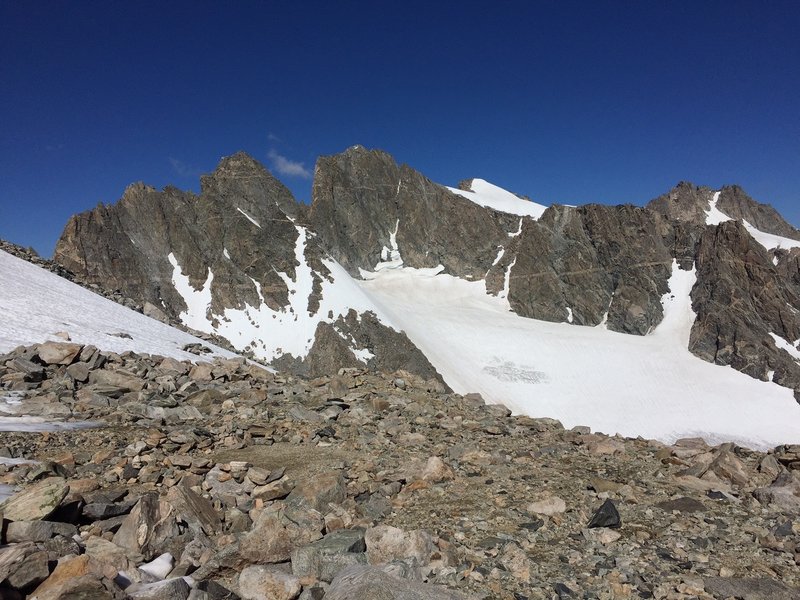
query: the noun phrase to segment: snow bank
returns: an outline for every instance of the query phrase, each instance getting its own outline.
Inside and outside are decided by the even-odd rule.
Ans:
[[[524,200],[512,193],[482,179],[472,179],[471,191],[466,191],[450,187],[446,188],[456,194],[468,199],[478,205],[502,212],[522,216],[527,216],[538,220],[542,215],[547,207],[531,201]]]
[[[744,219],[743,224],[746,229],[753,239],[763,246],[766,250],[785,249],[800,247],[800,241],[785,237],[761,231]],[[716,225],[733,219],[719,210],[716,206],[721,192],[717,191],[709,203],[709,209],[706,213],[706,225]]]
[[[192,287],[173,254],[168,257],[173,267],[173,284],[186,303],[188,309],[180,315],[182,322],[197,330],[222,335],[238,350],[251,349],[256,357],[268,361],[288,353],[299,359],[306,357],[312,346],[317,325],[322,321],[332,322],[352,308],[358,312],[373,311],[384,324],[392,326],[390,319],[378,310],[340,264],[330,258],[322,261],[331,273],[332,280],[323,279],[319,309],[312,313],[307,306],[313,289],[314,274],[305,257],[306,240],[309,234],[304,227],[296,226],[298,233],[295,249],[296,266],[294,279],[282,272],[278,273],[287,286],[289,303],[277,311],[265,304],[258,281],[253,281],[260,299],[258,306],[246,305],[244,309],[227,308],[220,316],[210,314],[211,288],[214,276],[210,269],[203,287],[197,291]],[[390,239],[391,248],[385,248],[383,253],[392,264],[403,264],[396,245],[396,228]],[[372,355],[367,352],[352,350],[359,360],[368,360]]]
[[[197,361],[199,357],[181,350],[186,344],[201,343],[213,350],[209,356],[233,357],[231,353],[93,293],[46,270],[0,250],[0,352],[7,352],[18,346],[41,342],[48,340],[63,341],[53,334],[65,331],[69,333],[71,341],[82,344],[91,344],[102,350],[121,353],[127,351],[155,354],[179,359]],[[130,335],[130,340],[119,335]]]

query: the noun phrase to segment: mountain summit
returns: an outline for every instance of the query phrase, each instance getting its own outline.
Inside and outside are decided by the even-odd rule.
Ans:
[[[800,262],[800,233],[769,206],[758,203],[734,185],[716,191],[684,182],[644,206],[543,206],[477,178],[464,181],[457,189],[440,185],[381,151],[355,147],[317,161],[310,207],[295,202],[290,192],[259,163],[242,152],[222,160],[214,172],[203,177],[199,196],[170,187],[160,191],[139,184],[129,187],[119,202],[72,217],[58,243],[54,260],[89,281],[121,292],[197,330],[219,335],[262,361],[306,375],[322,375],[350,365],[411,372],[437,387],[445,384],[462,393],[477,391],[518,411],[630,434],[669,439],[689,432],[758,444],[785,440],[800,423],[800,408],[791,395],[800,393]]]

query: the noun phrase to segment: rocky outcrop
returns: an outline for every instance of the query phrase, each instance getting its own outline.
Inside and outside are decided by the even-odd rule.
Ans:
[[[518,227],[519,217],[485,209],[431,181],[407,165],[397,165],[392,157],[384,152],[355,146],[340,154],[320,157],[316,165],[309,218],[311,226],[318,234],[327,252],[354,276],[358,276],[360,269],[372,271],[377,263],[387,260],[392,250],[399,250],[404,265],[419,268],[444,266],[446,272],[456,276],[471,279],[483,279],[497,255],[498,249]]]
[[[129,186],[118,203],[99,207],[71,218],[56,246],[54,260],[87,281],[122,291],[131,298],[150,303],[176,318],[189,307],[172,283],[175,266],[170,260],[171,255],[194,289],[202,289],[211,271],[213,275],[211,312],[218,315],[225,308],[260,304],[259,294],[254,281],[259,283],[264,302],[276,308],[287,304],[288,288],[280,273],[294,279],[297,263],[293,254],[299,232],[281,207],[294,202],[290,192],[258,163],[242,152],[222,160],[215,172],[202,178],[200,196],[170,186],[161,191],[140,183]]]
[[[800,240],[800,232],[786,221],[771,205],[759,203],[754,200],[738,185],[725,186],[721,189],[717,204],[717,208],[729,217],[742,221],[746,221],[757,229],[766,232],[797,240]]]
[[[706,229],[699,242],[697,257],[697,283],[692,292],[693,305],[697,318],[691,334],[689,350],[708,361],[731,366],[756,378],[766,380],[773,371],[772,380],[782,385],[800,390],[800,369],[794,357],[777,346],[773,334],[789,342],[800,339],[800,299],[795,285],[786,282],[763,247],[752,239],[740,221],[731,221]]]
[[[509,275],[509,301],[514,311],[523,316],[559,322],[571,320],[574,324],[595,326],[605,321],[609,329],[643,336],[659,323],[662,316],[661,297],[667,290],[673,255],[665,241],[671,233],[671,226],[652,211],[631,206],[610,207],[597,205],[589,205],[580,208],[554,207],[547,210],[539,221],[525,221],[518,243],[511,250],[513,263]]]

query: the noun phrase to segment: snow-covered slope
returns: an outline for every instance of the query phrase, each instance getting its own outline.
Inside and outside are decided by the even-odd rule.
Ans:
[[[505,404],[517,413],[561,419],[565,426],[587,425],[599,431],[671,441],[681,437],[698,435],[713,441],[733,440],[751,447],[767,448],[782,443],[800,443],[800,408],[791,390],[772,383],[758,381],[731,368],[710,364],[690,354],[686,347],[694,318],[689,295],[695,280],[694,273],[680,270],[674,265],[669,294],[662,299],[666,317],[652,334],[640,337],[611,332],[600,326],[593,328],[545,322],[520,317],[511,312],[506,300],[485,294],[485,282],[469,282],[430,270],[423,271],[407,268],[380,271],[361,285],[424,353],[457,393],[480,392],[486,400]]]
[[[743,225],[753,239],[763,246],[768,250],[782,249],[786,250],[794,248],[800,247],[800,241],[759,230],[746,220],[744,220]],[[721,192],[717,191],[709,203],[709,209],[706,213],[706,224],[711,225],[716,225],[733,219],[721,211],[716,207]]]
[[[101,297],[46,270],[0,250],[0,352],[7,352],[18,346],[58,339],[54,334],[58,332],[67,332],[73,342],[93,345],[103,350],[118,352],[131,351],[168,356],[183,360],[198,360],[198,356],[181,350],[186,344],[201,343],[213,350],[212,356],[233,357],[232,353]]]
[[[207,278],[201,289],[197,290],[192,287],[173,254],[167,256],[174,269],[172,283],[187,305],[187,310],[179,315],[184,324],[196,330],[223,335],[237,350],[251,350],[257,358],[268,362],[287,353],[303,360],[311,349],[318,324],[323,321],[330,323],[354,309],[359,313],[372,310],[384,325],[392,326],[389,318],[376,309],[369,299],[344,269],[330,257],[322,260],[329,273],[329,279],[322,279],[319,307],[309,311],[309,299],[313,290],[313,272],[305,254],[308,232],[304,227],[296,226],[299,233],[295,247],[296,273],[294,280],[284,273],[278,273],[289,289],[289,304],[277,310],[270,308],[265,301],[259,283],[253,279],[260,301],[256,307],[245,303],[244,309],[226,308],[222,314],[210,314],[209,310],[212,300],[211,285],[214,278],[213,272],[209,269]],[[369,359],[367,355],[355,348],[350,348],[359,360]]]
[[[471,191],[467,191],[456,188],[448,187],[451,192],[468,199],[476,204],[502,212],[522,216],[528,216],[538,220],[548,207],[531,201],[523,200],[514,194],[482,179],[472,179],[471,184]]]

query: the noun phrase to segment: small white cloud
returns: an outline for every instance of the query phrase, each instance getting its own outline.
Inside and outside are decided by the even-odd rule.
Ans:
[[[275,171],[279,174],[292,177],[311,178],[313,174],[306,168],[302,162],[293,161],[283,156],[273,149],[268,152],[269,158]]]
[[[199,169],[192,167],[183,161],[172,157],[169,157],[168,159],[174,171],[181,177],[199,177],[203,172]]]
[[[267,137],[268,140],[272,142],[281,142],[282,140],[276,135],[271,132],[270,132]]]

